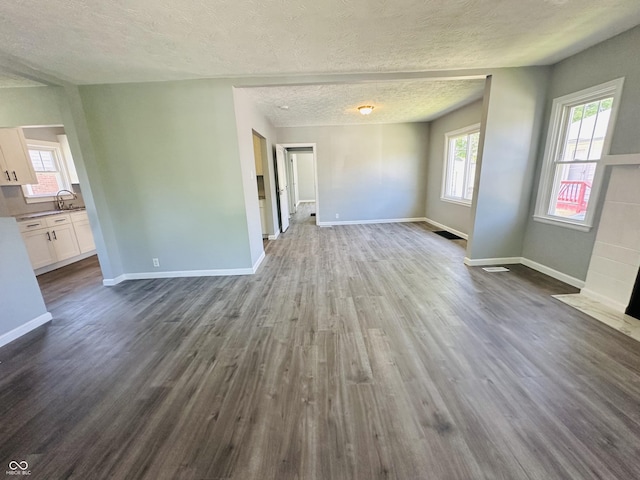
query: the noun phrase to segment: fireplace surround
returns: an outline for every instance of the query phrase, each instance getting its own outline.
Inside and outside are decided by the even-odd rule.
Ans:
[[[640,265],[640,153],[629,155],[611,155],[603,157],[603,165],[610,170],[610,175],[595,242],[584,287],[580,293],[621,313],[630,311],[635,312],[634,318],[638,318],[639,285],[638,273]],[[630,304],[632,297],[635,303]]]

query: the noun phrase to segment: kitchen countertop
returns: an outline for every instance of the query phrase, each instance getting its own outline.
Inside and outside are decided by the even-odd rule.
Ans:
[[[21,221],[26,220],[48,216],[62,214],[71,213],[79,211],[84,211],[87,209],[84,207],[77,207],[72,209],[64,210],[54,210],[24,214],[13,215],[16,221]]]

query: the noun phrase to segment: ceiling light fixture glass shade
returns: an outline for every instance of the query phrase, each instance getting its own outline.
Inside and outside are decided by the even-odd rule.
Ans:
[[[368,115],[372,112],[374,108],[373,106],[365,105],[366,106],[362,106],[358,107],[358,111],[363,115]]]

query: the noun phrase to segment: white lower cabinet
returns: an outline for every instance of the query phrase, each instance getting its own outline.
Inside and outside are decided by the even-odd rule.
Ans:
[[[267,227],[266,229],[267,224],[266,207],[266,202],[264,199],[260,199],[259,202],[260,213],[261,223],[261,227],[263,236],[267,235]]]
[[[78,212],[71,213],[71,221],[72,221],[81,255],[82,254],[95,250],[95,243],[86,211],[82,211]]]
[[[56,255],[56,260],[61,261],[80,255],[80,251],[73,226],[72,224],[65,224],[57,227],[51,230],[52,242]]]
[[[64,214],[52,215],[38,219],[18,222],[34,271],[54,264],[72,259],[92,251],[95,247],[86,212],[75,212],[71,214]]]
[[[47,228],[24,232],[23,231],[22,235],[34,270],[52,264],[56,262],[56,253],[51,240],[51,235]]]

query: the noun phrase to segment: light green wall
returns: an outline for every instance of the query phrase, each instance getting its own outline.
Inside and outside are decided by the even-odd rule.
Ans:
[[[532,220],[533,211],[543,157],[552,99],[621,77],[625,77],[621,101],[612,141],[610,154],[640,153],[640,62],[638,56],[640,41],[640,26],[618,36],[594,46],[555,65],[552,70],[542,139],[540,143],[534,193],[524,243],[523,256],[573,277],[581,280],[585,279],[596,235],[597,225],[589,232],[581,232],[563,227],[540,223]]]
[[[8,88],[0,90],[0,127],[12,127],[30,125],[59,125],[63,123],[63,117],[59,103],[64,99],[64,90],[60,87],[29,87],[27,88]]]
[[[482,115],[482,100],[481,100],[460,108],[430,123],[429,160],[427,177],[426,204],[426,217],[431,220],[440,223],[463,233],[468,234],[471,228],[471,207],[444,201],[441,198],[442,185],[444,168],[445,138],[446,133],[480,123]]]
[[[278,143],[317,143],[316,156],[318,175],[319,222],[357,221],[424,217],[424,206],[428,149],[429,124],[425,123],[406,123],[398,124],[305,127],[277,128]]]
[[[232,87],[224,81],[201,80],[195,81],[89,86],[79,88],[97,164],[102,177],[124,273],[167,272],[245,268],[252,266],[237,138]],[[153,268],[152,257],[159,258],[160,268]]]
[[[0,309],[0,337],[5,334],[38,317],[47,313],[46,308],[23,241],[14,218],[0,218],[0,297],[2,305]]]
[[[478,164],[479,173],[476,177],[472,210],[473,229],[470,233],[467,250],[467,258],[474,260],[521,256],[525,229],[529,207],[537,147],[540,136],[549,71],[548,67],[530,67],[499,70],[487,80],[487,87],[484,98]]]

